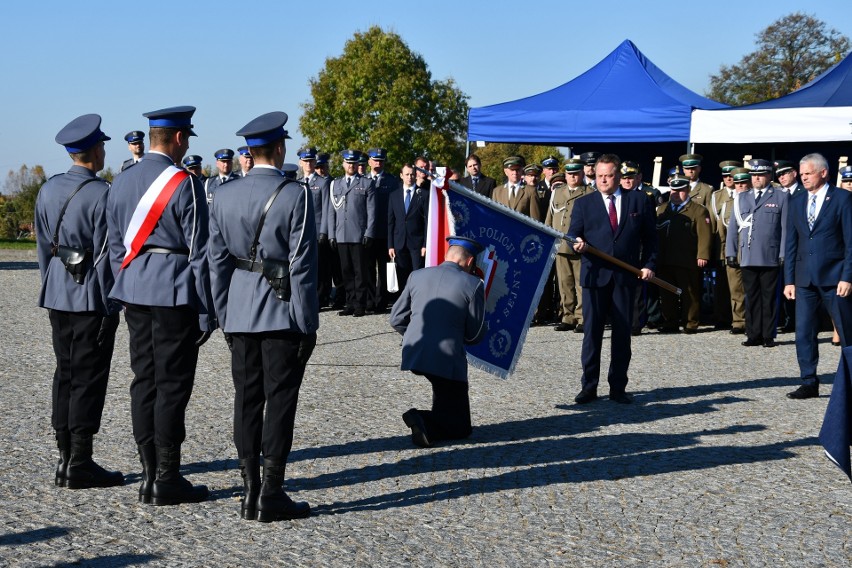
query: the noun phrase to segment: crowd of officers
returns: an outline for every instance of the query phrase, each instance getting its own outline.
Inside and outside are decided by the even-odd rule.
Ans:
[[[132,155],[110,186],[95,174],[104,167],[106,139],[99,115],[84,115],[73,120],[55,136],[74,162],[68,172],[49,178],[38,195],[35,221],[42,286],[38,304],[49,310],[57,365],[53,380],[52,419],[59,451],[55,485],[72,488],[122,486],[123,474],[105,470],[93,460],[93,437],[99,430],[116,329],[121,311],[128,326],[133,379],[130,389],[133,432],[143,470],[139,502],[163,505],[202,501],[209,495],[206,487],[193,485],[180,474],[181,445],[185,439],[184,413],[191,394],[199,348],[215,329],[222,329],[231,352],[235,393],[234,434],[245,491],[240,510],[242,518],[269,521],[309,516],[309,504],[292,501],[283,490],[286,463],[291,448],[298,391],[315,342],[321,307],[337,308],[340,316],[363,317],[367,312],[384,313],[394,299],[387,282],[388,262],[394,263],[401,290],[412,271],[424,267],[430,161],[421,157],[402,166],[398,177],[384,170],[387,154],[383,148],[342,151],[344,175],[331,179],[328,155],[309,147],[298,150],[299,165],[284,163],[287,114],[275,111],[256,118],[236,133],[247,141],[236,153],[227,148],[215,151],[217,174],[206,178],[201,175],[202,158],[188,152],[194,106],[166,108],[148,113],[150,150],[145,152],[145,133],[133,130],[125,138]],[[705,271],[715,270],[715,327],[748,334],[744,345],[774,346],[779,267],[784,257],[777,231],[756,220],[761,215],[781,216],[786,195],[802,191],[793,162],[757,160],[721,162],[723,185],[716,189],[700,180],[702,157],[687,153],[669,173],[669,194],[647,185],[636,162],[624,161],[620,173],[621,190],[643,192],[657,209],[659,276],[685,290],[680,297],[643,286],[636,295],[635,335],[646,325],[662,332],[696,332]],[[515,155],[503,160],[505,179],[499,182],[482,174],[480,158],[471,153],[461,185],[565,234],[576,198],[595,192],[594,166],[599,155],[590,151],[562,163],[554,155],[534,165]],[[563,242],[534,320],[538,324],[555,322],[555,331],[584,331],[579,255]],[[843,170],[844,188],[852,190],[852,167]],[[241,172],[232,172],[234,155],[239,155]],[[748,191],[752,200],[736,199]]]

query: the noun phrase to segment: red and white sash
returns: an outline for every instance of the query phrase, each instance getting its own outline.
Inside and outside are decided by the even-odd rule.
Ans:
[[[144,194],[135,209],[124,237],[124,244],[126,253],[120,268],[125,268],[137,256],[161,217],[166,206],[177,188],[189,175],[186,171],[175,166],[169,166],[158,176]]]

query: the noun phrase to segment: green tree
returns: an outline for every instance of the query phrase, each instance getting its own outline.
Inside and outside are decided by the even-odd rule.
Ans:
[[[491,143],[482,148],[473,148],[471,151],[479,156],[482,162],[482,172],[486,175],[495,178],[499,184],[504,179],[503,164],[504,159],[513,155],[523,156],[528,164],[535,163],[539,164],[550,155],[556,156],[562,164],[565,160],[564,156],[556,147],[532,145],[499,143]]]
[[[302,104],[304,112],[300,120],[300,128],[310,144],[331,153],[333,170],[340,168],[339,152],[347,147],[365,150],[371,147],[382,147],[388,150],[389,169],[393,169],[419,155],[424,155],[443,164],[456,164],[462,162],[468,109],[467,96],[458,89],[452,78],[442,81],[433,80],[423,57],[411,51],[399,35],[375,26],[347,41],[341,56],[327,59],[317,77],[310,80],[312,100]]]
[[[9,170],[4,186],[5,201],[0,209],[0,233],[4,239],[17,238],[32,234],[35,212],[35,203],[38,192],[46,180],[45,174],[42,166],[38,165],[30,168],[23,164],[17,171]]]
[[[708,97],[724,103],[737,106],[765,101],[791,93],[810,81],[843,58],[850,50],[850,39],[838,31],[827,27],[826,23],[802,12],[797,12],[781,18],[756,35],[757,49],[743,57],[738,64],[730,66],[722,65],[718,73],[710,76],[710,90],[705,93]]]
[[[117,174],[113,171],[111,167],[107,167],[107,168],[98,173],[98,176],[110,183],[114,182],[114,178]]]

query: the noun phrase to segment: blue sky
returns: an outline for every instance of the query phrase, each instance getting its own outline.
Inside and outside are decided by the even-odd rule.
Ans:
[[[76,115],[94,112],[103,116],[102,129],[114,139],[107,143],[107,165],[115,169],[129,156],[122,136],[131,129],[148,130],[141,113],[168,106],[190,104],[198,108],[190,151],[212,164],[214,150],[243,144],[233,133],[258,114],[280,109],[290,114],[288,161],[295,161],[295,151],[304,140],[297,127],[302,104],[310,99],[309,80],[321,70],[327,57],[337,57],[352,34],[377,25],[401,35],[411,49],[423,55],[435,79],[453,77],[474,108],[532,95],[569,81],[602,59],[625,39],[631,39],[650,60],[684,86],[703,94],[711,76],[723,64],[733,64],[754,48],[754,35],[778,18],[803,8],[802,1],[778,0],[771,3],[721,0],[691,4],[683,1],[561,2],[540,0],[472,2],[448,1],[297,2],[257,0],[247,2],[156,0],[135,3],[99,0],[77,3],[52,1],[7,2],[0,46],[4,75],[0,88],[0,173],[26,165],[42,164],[50,175],[66,170],[70,162],[63,149],[53,141],[56,132]],[[827,0],[807,3],[805,10],[852,38],[852,1]]]

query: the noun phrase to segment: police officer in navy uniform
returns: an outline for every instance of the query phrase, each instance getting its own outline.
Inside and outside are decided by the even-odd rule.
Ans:
[[[128,144],[128,148],[132,156],[130,159],[124,161],[120,169],[122,171],[141,160],[145,152],[144,140],[145,134],[141,131],[131,131],[126,134],[124,138]]]
[[[202,170],[202,157],[198,155],[187,155],[182,161],[184,169],[197,177],[200,182],[205,183],[205,177]]]
[[[237,150],[239,157],[239,161],[241,169],[240,172],[235,173],[240,177],[245,177],[247,174],[254,166],[254,161],[248,146],[240,146]]]
[[[340,258],[342,277],[346,292],[346,306],[337,315],[360,317],[365,316],[369,292],[370,249],[377,233],[375,194],[374,184],[371,179],[358,174],[357,169],[362,155],[358,150],[347,149],[342,152],[344,175],[333,180],[327,207],[329,239],[332,248],[337,250]]]
[[[309,504],[292,502],[283,489],[286,464],[291,449],[298,396],[306,365],[315,345],[319,318],[317,295],[317,238],[313,201],[305,184],[289,180],[280,170],[284,164],[287,114],[282,112],[271,112],[254,119],[237,132],[251,149],[255,164],[247,176],[222,187],[213,204],[210,222],[210,241],[208,251],[215,308],[232,352],[232,372],[235,389],[234,416],[234,435],[245,491],[241,509],[241,518],[265,522],[305,517],[310,514]],[[264,459],[263,476],[261,484],[259,460],[262,453]],[[277,269],[280,280],[271,277]]]
[[[585,175],[584,184],[597,190],[595,179],[595,166],[597,159],[601,156],[601,152],[586,152],[579,155],[579,159],[583,161],[584,165],[584,173]]]
[[[220,185],[239,178],[239,175],[233,172],[233,163],[234,151],[227,148],[217,150],[214,154],[216,160],[217,174],[207,178],[204,182],[204,187],[208,203],[212,202],[215,196],[216,191]]]
[[[124,305],[130,340],[130,357],[134,378],[130,387],[133,430],[143,468],[139,497],[142,502],[163,505],[202,501],[209,495],[206,486],[194,486],[180,474],[181,445],[185,438],[184,413],[192,391],[199,348],[217,326],[213,310],[206,253],[208,234],[208,209],[204,191],[197,179],[176,166],[189,148],[189,136],[195,136],[191,122],[195,107],[181,106],[144,113],[149,120],[150,150],[140,162],[116,177],[107,202],[110,259],[115,280],[110,297]]]
[[[787,193],[770,185],[774,163],[763,159],[754,159],[749,162],[753,190],[735,195],[734,206],[726,237],[726,262],[733,265],[740,264],[746,300],[746,329],[747,339],[741,344],[749,346],[775,347],[775,328],[779,294],[778,279],[785,254],[787,223]]]
[[[367,151],[368,158],[369,174],[373,181],[375,189],[375,200],[377,233],[375,241],[370,249],[371,259],[370,270],[372,289],[372,299],[371,303],[376,313],[383,313],[391,302],[391,295],[387,289],[387,265],[390,261],[386,228],[388,224],[389,198],[399,187],[398,179],[383,169],[388,155],[384,148],[372,148]]]
[[[107,299],[113,280],[106,252],[107,229],[106,206],[109,184],[95,174],[103,168],[105,156],[104,141],[111,139],[100,130],[101,117],[94,113],[75,118],[57,134],[55,140],[67,150],[74,164],[66,173],[51,177],[40,189],[36,202],[35,226],[39,267],[42,279],[39,306],[49,309],[54,351],[57,363],[53,378],[52,397],[52,422],[60,455],[55,474],[55,485],[75,489],[124,485],[122,473],[106,471],[92,459],[93,436],[99,431],[118,321],[117,307]]]
[[[298,151],[302,173],[301,181],[308,187],[312,200],[315,219],[315,226],[318,237],[318,283],[317,290],[320,308],[328,306],[330,301],[332,286],[332,264],[334,260],[328,242],[328,231],[325,217],[331,179],[321,175],[316,171],[317,149],[309,146]]]

